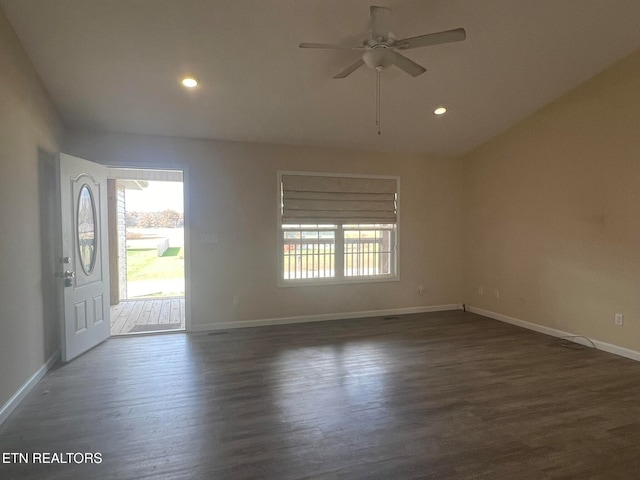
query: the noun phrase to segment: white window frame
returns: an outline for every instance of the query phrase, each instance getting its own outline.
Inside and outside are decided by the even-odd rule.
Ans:
[[[399,260],[400,250],[400,176],[357,174],[346,174],[292,171],[277,171],[277,224],[278,272],[278,287],[287,287],[322,285],[356,284],[367,283],[391,282],[400,280],[400,264]],[[396,181],[396,220],[393,232],[394,236],[391,264],[392,273],[379,275],[365,276],[345,276],[343,267],[344,257],[344,229],[342,224],[337,224],[335,231],[335,250],[334,254],[335,276],[299,279],[284,279],[284,233],[282,219],[282,193],[281,188],[283,175],[293,175],[337,177],[368,178],[391,179]],[[349,226],[353,223],[344,222]],[[369,225],[362,222],[360,225]],[[311,228],[307,230],[315,230]]]

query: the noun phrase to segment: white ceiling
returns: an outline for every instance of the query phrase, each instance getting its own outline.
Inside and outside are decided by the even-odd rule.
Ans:
[[[457,155],[472,149],[640,47],[640,0],[629,0],[105,0],[0,0],[1,4],[69,128],[275,143],[303,144]],[[467,41],[406,51],[406,55],[427,68],[426,74],[413,78],[393,66],[382,73],[382,136],[377,135],[375,124],[375,72],[363,67],[342,81],[331,77],[358,59],[357,51],[299,50],[299,42],[359,43],[367,37],[369,4],[392,7],[392,30],[399,39],[463,26],[467,30]],[[194,73],[202,83],[196,91],[187,91],[177,83],[184,73]],[[433,106],[445,104],[450,112],[440,119],[432,114]]]

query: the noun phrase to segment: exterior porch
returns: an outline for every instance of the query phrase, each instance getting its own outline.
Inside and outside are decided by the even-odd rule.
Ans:
[[[123,300],[118,304],[111,307],[111,335],[122,335],[134,333],[146,333],[170,330],[185,330],[185,297],[171,297],[169,298],[149,298],[134,300]]]

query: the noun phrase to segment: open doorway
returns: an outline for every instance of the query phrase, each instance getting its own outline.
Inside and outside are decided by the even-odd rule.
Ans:
[[[178,170],[159,170],[114,168],[109,170],[108,190],[109,206],[109,236],[111,304],[111,335],[122,335],[185,330],[184,207],[183,172]]]

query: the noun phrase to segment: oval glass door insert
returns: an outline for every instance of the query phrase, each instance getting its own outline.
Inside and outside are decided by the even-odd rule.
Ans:
[[[89,275],[94,269],[96,257],[96,214],[93,196],[87,184],[83,184],[78,198],[77,217],[77,237],[79,252],[80,262],[85,273]]]

